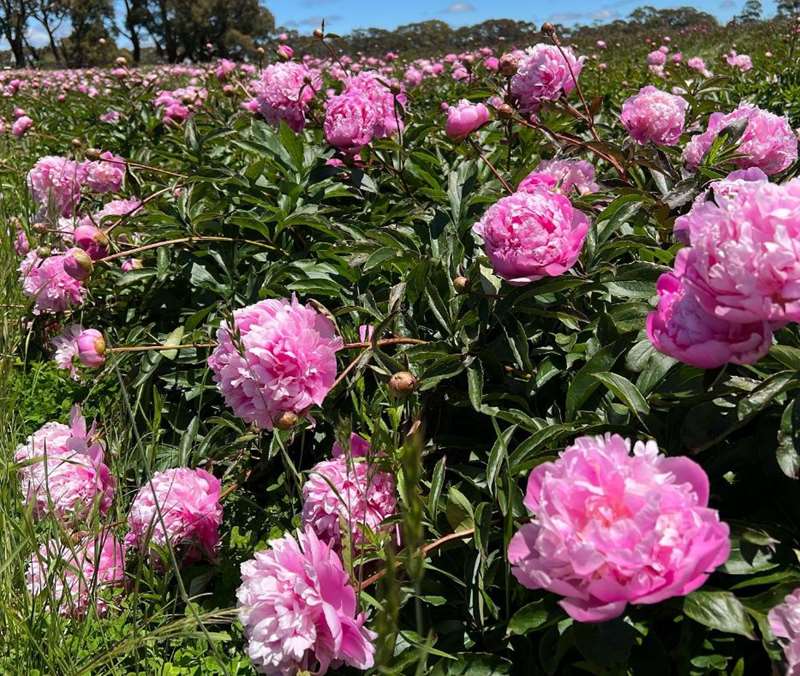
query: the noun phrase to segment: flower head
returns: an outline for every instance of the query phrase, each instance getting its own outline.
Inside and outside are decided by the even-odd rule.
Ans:
[[[574,190],[581,195],[589,194],[598,191],[600,187],[595,180],[595,169],[590,163],[584,160],[547,160],[540,162],[534,171],[521,181],[518,187],[518,191],[523,192],[535,191],[539,185],[567,196]]]
[[[45,593],[57,608],[60,615],[78,618],[84,617],[89,607],[93,606],[98,614],[104,614],[108,607],[104,595],[106,589],[122,587],[124,580],[125,551],[123,547],[110,531],[105,530],[93,537],[85,537],[77,542],[66,545],[52,539],[42,545],[37,552],[30,557],[26,570],[26,587],[34,597]]]
[[[116,193],[120,191],[125,174],[125,161],[107,150],[100,155],[100,159],[95,161],[89,162],[86,168],[86,185],[93,191],[97,193]]]
[[[75,279],[66,272],[64,266],[67,256],[56,254],[42,259],[35,250],[31,250],[22,261],[19,268],[23,292],[28,297],[34,299],[33,314],[61,312],[71,307],[80,306],[83,302],[88,291],[79,280]]]
[[[239,618],[245,630],[248,653],[258,672],[275,676],[291,676],[305,670],[322,675],[331,667],[343,664],[359,669],[368,669],[374,665],[374,640],[377,636],[364,626],[365,616],[356,612],[356,595],[339,557],[330,547],[319,540],[312,529],[308,529],[270,541],[268,549],[257,552],[252,559],[241,565],[242,583],[237,592]]]
[[[48,211],[52,210],[53,216],[73,216],[81,196],[81,188],[85,182],[87,169],[85,163],[79,163],[62,157],[46,156],[39,159],[29,172],[27,178],[28,186],[35,202],[43,209]]]
[[[354,155],[371,142],[378,122],[377,111],[370,101],[365,96],[358,94],[343,94],[331,98],[327,100],[324,127],[325,137],[328,143],[339,150],[348,154]]]
[[[304,64],[295,62],[270,64],[263,71],[260,80],[253,83],[259,112],[270,124],[278,125],[282,119],[293,131],[298,132],[304,128],[306,120],[305,113],[310,102],[321,88],[322,84],[319,73],[311,70]]]
[[[458,141],[462,140],[488,122],[490,117],[488,108],[483,103],[473,104],[463,98],[457,105],[449,107],[447,111],[447,119],[445,127],[445,132],[450,139]]]
[[[303,488],[303,526],[312,528],[322,541],[332,545],[337,551],[341,548],[342,528],[351,534],[353,543],[358,544],[365,541],[364,531],[377,532],[384,520],[396,512],[396,497],[394,477],[376,466],[375,459],[368,459],[369,447],[368,441],[353,433],[350,440],[350,454],[346,456],[338,443],[334,444],[332,460],[322,461],[313,467]]]
[[[517,98],[521,111],[528,113],[536,112],[543,101],[555,101],[563,94],[568,95],[575,87],[583,66],[584,57],[576,58],[572,50],[568,47],[559,48],[553,45],[541,43],[527,50],[519,60],[517,72],[511,79],[511,94]]]
[[[700,587],[715,568],[726,561],[730,550],[729,529],[708,506],[709,482],[702,468],[689,458],[660,456],[655,442],[637,442],[631,455],[631,443],[619,435],[579,438],[554,461],[538,465],[530,474],[524,504],[536,519],[520,528],[510,542],[508,554],[514,576],[527,588],[548,590],[564,597],[560,604],[577,622],[605,621],[623,613],[627,604],[653,604],[674,596],[683,596]]]
[[[185,563],[204,557],[213,557],[219,544],[219,529],[222,518],[222,508],[220,503],[221,485],[218,479],[203,469],[175,468],[154,474],[150,482],[141,487],[133,501],[128,516],[129,531],[125,538],[125,544],[141,551],[154,551],[153,544],[163,549],[168,544],[178,552]]]
[[[688,103],[684,98],[667,93],[652,86],[646,86],[635,95],[627,99],[622,106],[621,121],[634,140],[641,144],[651,143],[669,146],[677,144],[683,131]]]
[[[24,500],[31,508],[35,516],[40,517],[51,512],[60,518],[81,520],[90,514],[95,505],[102,515],[108,511],[115,493],[115,481],[104,461],[104,445],[98,440],[94,426],[88,429],[77,405],[72,410],[69,426],[55,422],[48,422],[15,450],[15,462],[21,464],[18,473]]]
[[[294,298],[290,300],[268,300],[234,311],[235,335],[225,322],[218,331],[218,344],[208,361],[218,385],[227,403],[240,418],[270,431],[276,419],[286,411],[302,416],[313,404],[320,405],[333,384],[336,376],[336,352],[342,345],[332,322],[309,305],[303,306]]]
[[[588,219],[579,210],[574,209],[568,198],[541,187],[533,187],[528,191],[522,191],[503,198],[490,207],[478,223],[473,226],[473,231],[483,239],[484,247],[496,274],[512,284],[522,284],[538,280],[546,276],[557,276],[563,274],[576,263],[589,227]]]
[[[694,169],[699,165],[721,131],[732,124],[744,120],[747,126],[739,141],[734,162],[738,167],[744,169],[752,167],[760,168],[768,175],[779,173],[789,167],[797,158],[798,141],[785,117],[778,116],[748,104],[742,104],[730,114],[714,113],[710,116],[706,131],[693,137],[685,148],[683,156],[688,167]]]
[[[785,676],[800,676],[800,588],[785,597],[784,601],[769,611],[768,618],[769,625],[783,651],[786,669]]]

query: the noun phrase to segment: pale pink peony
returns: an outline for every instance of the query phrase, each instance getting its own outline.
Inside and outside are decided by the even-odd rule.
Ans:
[[[650,66],[654,66],[659,67],[665,65],[667,58],[666,54],[667,53],[660,49],[659,50],[655,50],[649,53],[646,58],[647,64]]]
[[[671,273],[665,273],[659,279],[657,285],[659,302],[657,310],[650,313],[647,319],[647,334],[654,346],[661,352],[690,365],[706,369],[717,368],[727,363],[742,364],[753,364],[767,353],[772,343],[772,330],[768,322],[764,321],[745,324],[735,324],[714,316],[705,310],[682,278]]]
[[[732,67],[738,69],[743,72],[747,72],[753,68],[751,57],[749,55],[739,54],[734,50],[731,50],[725,57],[727,64]]]
[[[358,153],[361,149],[372,141],[378,119],[376,109],[366,97],[358,94],[345,94],[331,97],[327,102],[324,124],[324,131],[327,142],[335,148],[345,153],[353,155]]]
[[[686,62],[688,67],[693,70],[701,74],[705,77],[710,77],[713,75],[708,69],[704,60],[700,57],[691,57]]]
[[[585,57],[576,58],[572,50],[568,47],[562,48],[564,57],[556,46],[540,43],[527,50],[518,62],[518,70],[511,80],[511,94],[517,98],[521,110],[527,113],[536,112],[543,101],[556,101],[562,94],[567,95],[573,90],[580,75]]]
[[[17,255],[24,256],[30,251],[31,247],[26,232],[21,228],[19,228],[16,233],[16,237],[14,241],[14,250]]]
[[[342,545],[342,529],[349,533],[355,546],[366,541],[365,532],[378,532],[384,520],[396,513],[396,494],[394,477],[377,466],[374,458],[369,458],[370,450],[368,442],[356,434],[352,434],[350,440],[350,454],[345,454],[338,442],[333,446],[333,460],[323,461],[313,467],[303,488],[303,526],[312,528],[322,541],[332,545],[338,552]]]
[[[93,191],[97,193],[116,193],[120,191],[125,174],[126,163],[121,157],[115,155],[109,151],[105,151],[100,156],[100,160],[89,162],[86,169],[86,185]]]
[[[559,276],[574,266],[581,252],[584,240],[589,229],[589,221],[583,213],[573,207],[569,200],[564,196],[540,187],[506,196],[495,203],[473,227],[473,231],[483,239],[484,247],[495,273],[513,285],[519,285],[535,281],[546,276]]]
[[[785,663],[785,669],[784,676],[800,676],[800,588],[785,597],[783,602],[770,610],[768,614],[768,620],[770,628],[777,639],[783,651]]]
[[[125,558],[125,549],[110,531],[104,530],[94,537],[86,537],[74,543],[63,544],[53,539],[42,545],[37,552],[30,557],[26,570],[26,587],[32,596],[45,595],[48,603],[52,603],[57,608],[60,615],[79,619],[84,617],[91,606],[100,615],[104,615],[109,607],[106,598],[110,589],[121,588],[125,580],[124,568]]]
[[[621,436],[608,434],[603,437],[580,437],[553,462],[541,463],[530,474],[524,503],[535,519],[519,529],[510,542],[508,555],[515,578],[530,589],[544,589],[565,597],[559,604],[578,622],[606,621],[624,613],[627,604],[653,604],[675,596],[684,596],[700,587],[716,567],[727,561],[730,550],[728,525],[720,522],[716,511],[708,508],[709,484],[704,470],[689,458],[660,456],[655,442],[636,442],[631,456],[631,442]]]
[[[220,503],[221,485],[219,479],[202,469],[175,468],[154,474],[150,482],[140,488],[131,505],[128,517],[129,532],[125,535],[125,544],[142,552],[148,551],[152,554],[170,545],[185,564],[204,557],[213,558],[218,548],[220,537],[219,530],[222,519],[222,508]]]
[[[536,190],[538,186],[543,186],[553,191],[568,195],[574,190],[581,195],[597,192],[600,188],[595,181],[595,169],[590,163],[584,160],[570,160],[547,160],[540,162],[536,169],[520,182],[517,190],[524,192]]]
[[[99,116],[99,120],[103,122],[108,124],[115,125],[119,122],[121,117],[119,112],[115,110],[111,109],[104,113]]]
[[[72,410],[69,426],[55,422],[47,423],[15,450],[15,462],[20,465],[18,472],[23,497],[37,518],[52,513],[62,519],[82,519],[88,516],[96,506],[101,515],[108,511],[115,493],[115,481],[104,461],[104,446],[98,438],[94,425],[88,429],[79,408],[75,406]]]
[[[59,369],[67,370],[73,380],[79,380],[79,376],[76,362],[78,355],[77,337],[82,333],[83,327],[78,324],[73,324],[66,327],[59,336],[52,339],[51,344],[55,352],[54,359]]]
[[[20,138],[26,134],[28,130],[33,127],[33,120],[29,117],[24,115],[17,118],[12,125],[11,132],[15,137]]]
[[[309,305],[302,305],[293,296],[292,301],[271,299],[234,311],[234,320],[237,336],[233,336],[227,323],[223,323],[218,331],[218,344],[208,360],[216,381],[227,403],[240,418],[270,431],[276,418],[286,411],[302,416],[313,404],[320,405],[333,385],[336,375],[336,352],[343,345],[332,322]]]
[[[311,101],[323,85],[318,72],[310,70],[306,65],[295,62],[270,64],[263,71],[260,80],[252,84],[256,94],[255,98],[258,103],[258,111],[270,124],[278,125],[282,119],[295,132],[303,131],[306,121],[306,111]]]
[[[391,86],[400,86],[395,82],[389,79],[380,79],[377,74],[370,72],[362,72],[357,75],[349,77],[345,83],[344,95],[358,95],[363,97],[371,104],[375,117],[374,137],[378,139],[395,135],[403,126],[402,114],[407,102],[407,96],[401,89],[396,95],[392,93]]]
[[[66,217],[73,216],[81,196],[81,188],[86,178],[86,164],[73,161],[66,158],[53,156],[46,156],[39,159],[29,172],[27,178],[28,186],[35,202],[42,208],[50,211],[52,206],[53,215]]]
[[[237,66],[235,62],[224,58],[218,62],[214,72],[216,76],[219,80],[226,80],[231,73],[235,72]]]
[[[19,269],[23,293],[34,300],[33,314],[50,313],[56,313],[82,304],[88,292],[85,286],[66,272],[64,268],[65,256],[56,254],[43,259],[39,256],[36,250],[32,250],[25,257],[21,263]]]
[[[711,191],[711,196],[704,192],[695,200],[695,204],[702,204],[712,196],[717,203],[721,200],[735,195],[741,182],[768,182],[768,176],[759,168],[754,167],[733,171],[724,178],[710,183],[708,187]],[[678,241],[688,244],[689,240],[688,228],[691,218],[680,217],[674,222],[673,233]]]
[[[746,120],[747,126],[738,143],[737,155],[742,155],[733,161],[741,169],[753,167],[761,168],[768,175],[779,173],[789,167],[797,158],[797,139],[785,117],[778,116],[748,104],[742,104],[730,114],[714,113],[710,116],[706,131],[693,137],[684,149],[683,158],[689,168],[694,169],[699,165],[717,137],[724,128],[740,120]]]
[[[621,119],[623,125],[634,140],[641,144],[652,143],[658,145],[671,146],[677,144],[683,131],[688,103],[684,98],[660,90],[653,86],[647,86],[641,89],[639,93],[627,99],[622,106]]]
[[[312,528],[269,541],[269,548],[255,553],[254,558],[241,564],[242,584],[237,591],[239,619],[244,627],[248,654],[258,672],[272,676],[293,676],[303,670],[320,675],[327,673],[328,669],[344,665],[364,670],[374,665],[374,641],[377,635],[364,626],[365,616],[357,613],[355,591],[336,552],[319,540]]]
[[[192,86],[171,90],[162,90],[158,92],[154,102],[155,107],[160,110],[163,122],[167,124],[180,124],[190,117],[202,107],[208,95],[208,91],[204,88]]]
[[[457,105],[449,107],[447,111],[447,120],[445,126],[445,133],[452,140],[459,141],[464,139],[471,133],[477,130],[488,122],[490,118],[489,110],[483,103],[473,104],[463,98]]]
[[[727,321],[743,324],[766,321],[777,324],[800,320],[800,252],[796,244],[800,236],[800,179],[781,185],[760,181],[741,180],[727,188],[724,196],[718,199],[695,203],[689,213],[676,220],[676,228],[687,233],[692,247],[679,251],[676,267],[680,266],[686,279],[707,311]]]

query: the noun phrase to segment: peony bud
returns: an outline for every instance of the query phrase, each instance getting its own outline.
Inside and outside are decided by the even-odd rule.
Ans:
[[[510,54],[504,54],[500,60],[499,69],[502,75],[506,77],[511,77],[517,73],[518,65],[516,58]]]
[[[101,150],[94,148],[88,148],[85,152],[85,157],[89,160],[99,160],[101,157]]]
[[[71,140],[71,144],[74,148],[79,149],[82,145],[82,141],[78,138],[74,138]]]
[[[504,103],[496,108],[497,115],[501,119],[507,120],[512,118],[514,114],[513,108],[507,103]]]
[[[291,46],[284,44],[280,44],[276,50],[276,52],[279,58],[284,61],[288,61],[292,59],[294,54],[294,51]]]
[[[275,427],[281,430],[288,430],[295,426],[299,422],[299,417],[294,412],[286,411],[275,419],[274,424]]]
[[[389,389],[394,395],[402,397],[407,396],[414,392],[417,387],[418,382],[415,376],[409,372],[401,371],[393,374],[389,380],[388,385]]]
[[[79,334],[77,338],[78,356],[81,363],[86,367],[95,368],[102,366],[106,358],[106,344],[103,336],[97,329],[86,329]]]
[[[541,32],[546,35],[554,35],[556,31],[555,26],[549,22],[545,22],[541,28]]]
[[[455,290],[459,293],[464,293],[468,291],[470,285],[470,281],[467,277],[463,276],[458,276],[453,279],[453,283]]]
[[[320,40],[324,39],[324,34],[322,30],[320,29],[315,29],[313,32],[313,37]]]
[[[82,281],[86,279],[91,275],[93,268],[93,262],[90,256],[82,249],[77,247],[73,247],[64,254],[64,271],[75,280]]]
[[[73,237],[75,244],[89,254],[94,261],[104,257],[108,254],[109,239],[102,230],[91,224],[77,226],[74,232]]]
[[[52,251],[50,246],[39,246],[36,251],[37,255],[41,258],[46,258],[50,256]]]
[[[125,67],[127,64],[127,60],[124,56],[120,56],[115,59],[115,61],[116,65],[120,67]]]

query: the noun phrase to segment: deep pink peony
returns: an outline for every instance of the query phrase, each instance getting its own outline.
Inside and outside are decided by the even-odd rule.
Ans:
[[[27,178],[28,186],[35,202],[42,208],[49,211],[55,216],[73,216],[81,196],[81,188],[86,178],[86,164],[73,161],[66,158],[53,156],[46,156],[39,159],[29,172]]]
[[[303,527],[312,527],[321,540],[331,545],[337,551],[341,550],[343,528],[350,534],[355,545],[365,542],[364,531],[377,532],[384,520],[396,513],[396,493],[394,477],[390,473],[380,470],[373,458],[368,458],[370,448],[368,442],[356,434],[352,434],[350,440],[350,454],[345,454],[338,442],[333,446],[333,460],[323,461],[313,467],[303,488]]]
[[[517,98],[521,111],[528,113],[536,112],[543,101],[555,101],[563,94],[569,94],[574,88],[583,66],[584,57],[576,58],[570,47],[562,47],[564,57],[556,46],[540,43],[527,50],[518,62],[518,69],[511,81],[511,94]]]
[[[449,107],[447,111],[447,120],[445,126],[445,133],[452,140],[459,141],[464,139],[471,133],[477,130],[489,121],[490,117],[489,110],[483,103],[473,104],[463,98],[457,105]]]
[[[370,101],[365,96],[358,94],[345,94],[331,97],[327,102],[324,124],[324,131],[327,142],[335,148],[345,153],[354,155],[371,142],[378,122],[377,111]]]
[[[783,602],[770,610],[768,614],[769,625],[783,651],[785,662],[785,676],[800,676],[800,588],[785,597]]]
[[[120,191],[125,174],[125,161],[120,157],[108,151],[104,151],[100,156],[100,160],[89,162],[86,168],[86,185],[93,191],[97,193],[116,193]]]
[[[216,381],[227,403],[240,418],[270,431],[276,418],[286,411],[302,416],[313,404],[320,405],[333,385],[336,375],[336,352],[343,345],[332,322],[309,305],[302,305],[293,296],[292,301],[271,299],[234,311],[234,322],[238,336],[235,340],[227,323],[222,324],[217,334],[218,344],[208,360]]]
[[[208,90],[193,85],[173,90],[162,90],[157,93],[154,104],[161,112],[163,122],[167,124],[180,124],[190,117],[202,107],[208,95]]]
[[[693,136],[683,152],[684,160],[689,168],[694,169],[699,165],[721,131],[726,127],[740,120],[747,120],[747,126],[738,143],[737,154],[742,156],[733,162],[741,169],[753,167],[761,168],[768,175],[779,173],[789,167],[797,158],[797,139],[785,117],[778,116],[748,104],[742,104],[730,114],[714,113],[710,116],[706,132]]]
[[[104,364],[106,359],[106,345],[105,340],[101,332],[96,329],[85,329],[80,332],[76,339],[76,343],[78,351],[78,357],[81,364],[89,368],[98,368]]]
[[[125,535],[125,544],[141,551],[155,552],[153,545],[163,549],[168,542],[185,563],[204,558],[213,558],[219,545],[219,530],[222,518],[222,508],[220,503],[221,485],[218,479],[203,469],[175,468],[154,474],[150,482],[141,487],[131,505],[128,517],[129,532]]]
[[[69,275],[64,269],[65,255],[55,254],[43,259],[38,254],[36,250],[31,250],[21,262],[19,269],[23,293],[34,300],[33,314],[61,312],[71,307],[81,306],[86,296],[87,290],[83,284]]]
[[[519,285],[538,280],[546,276],[557,276],[563,274],[575,264],[580,254],[589,226],[589,221],[583,213],[573,207],[569,200],[564,196],[540,187],[510,195],[501,199],[488,209],[480,221],[473,226],[473,231],[483,239],[484,247],[495,273],[511,284]]]
[[[20,464],[18,472],[22,495],[37,518],[52,512],[59,518],[81,520],[90,514],[95,507],[104,515],[108,510],[115,494],[115,481],[104,461],[104,446],[97,436],[94,425],[88,429],[78,406],[72,408],[70,426],[55,422],[47,423],[15,450],[15,462]]]
[[[344,569],[340,558],[330,547],[319,540],[313,530],[308,529],[270,541],[269,548],[255,553],[254,558],[241,564],[242,583],[237,592],[239,619],[244,627],[248,654],[258,672],[275,676],[293,676],[302,670],[322,675],[330,668],[345,665],[364,670],[373,667],[375,633],[364,627],[365,617],[357,612],[355,591]]]
[[[298,132],[304,128],[306,120],[305,114],[308,106],[322,86],[320,75],[303,64],[295,62],[270,64],[262,72],[261,79],[253,84],[259,112],[270,124],[278,125],[282,119],[293,131]]]
[[[621,115],[622,123],[633,139],[641,144],[652,143],[659,145],[671,146],[677,144],[683,131],[688,103],[684,98],[660,90],[653,86],[647,86],[641,89],[639,93],[627,99],[622,106]]]
[[[105,530],[93,537],[87,537],[67,545],[52,539],[45,543],[30,557],[26,570],[26,585],[30,594],[34,596],[45,594],[62,616],[81,618],[85,616],[89,607],[93,606],[98,614],[102,615],[106,613],[108,606],[106,599],[110,589],[123,587],[124,577],[125,549],[110,531]]]
[[[72,236],[74,243],[88,254],[93,261],[107,256],[109,252],[109,240],[105,232],[90,222],[84,222],[90,219],[81,219],[81,224],[76,227]]]
[[[627,604],[652,604],[699,589],[716,567],[727,561],[730,550],[728,525],[720,522],[716,511],[708,508],[709,486],[705,471],[690,458],[660,456],[655,442],[636,442],[631,456],[631,443],[618,435],[579,438],[554,461],[538,465],[530,474],[524,504],[536,519],[520,528],[510,542],[508,555],[515,578],[530,589],[544,589],[565,597],[559,604],[578,622],[606,621],[622,614]]]
[[[676,228],[687,233],[692,247],[680,251],[676,261],[703,306],[717,317],[733,322],[745,324],[767,321],[777,324],[800,320],[800,251],[796,244],[800,236],[800,179],[781,185],[760,181],[741,180],[727,186],[724,195],[718,199],[695,203],[689,213],[676,220]]]
[[[377,74],[370,72],[362,72],[357,75],[349,77],[346,81],[343,95],[360,95],[371,103],[376,119],[374,131],[374,137],[378,139],[395,135],[403,126],[403,112],[407,103],[407,97],[402,88],[396,95],[392,93],[391,85],[400,86],[390,79],[380,79]]]
[[[568,196],[574,189],[581,195],[597,192],[600,188],[595,181],[595,169],[590,163],[584,160],[546,160],[539,163],[535,170],[519,183],[518,191],[528,192],[537,190],[541,186]]]
[[[764,321],[744,324],[735,324],[714,316],[707,312],[681,278],[671,273],[665,273],[659,279],[657,285],[659,303],[656,311],[650,313],[647,319],[647,333],[652,343],[658,350],[687,364],[705,369],[716,368],[728,363],[741,364],[753,364],[767,353],[772,343],[772,330],[768,322]]]

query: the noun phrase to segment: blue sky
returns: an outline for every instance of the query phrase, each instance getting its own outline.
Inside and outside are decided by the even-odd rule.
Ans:
[[[372,0],[270,0],[267,4],[280,24],[294,28],[303,33],[313,30],[324,16],[331,31],[345,33],[357,27],[380,27],[390,29],[402,24],[440,18],[455,26],[476,23],[493,18],[508,18],[531,21],[539,24],[545,21],[556,21],[565,24],[603,22],[626,17],[635,7],[648,4],[658,7],[670,7],[689,5],[713,14],[722,20],[727,20],[740,11],[745,0],[686,0],[676,2],[667,0],[564,0],[557,2],[514,0],[404,0],[400,2],[376,2]],[[774,10],[774,0],[762,0],[766,13],[771,14]]]

